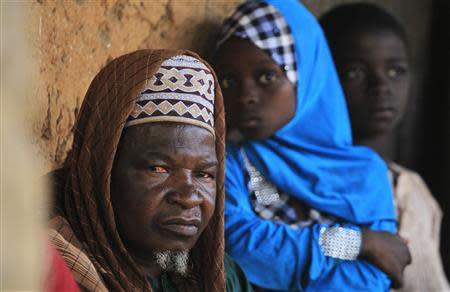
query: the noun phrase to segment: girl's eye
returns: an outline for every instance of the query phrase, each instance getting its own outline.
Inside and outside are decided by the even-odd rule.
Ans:
[[[275,72],[266,72],[268,73],[264,73],[259,76],[258,80],[261,84],[266,85],[267,85],[277,80],[277,76]]]
[[[230,77],[224,77],[226,78],[222,78],[220,82],[222,89],[229,89],[234,86],[235,86],[236,83],[234,79]]]
[[[365,77],[365,73],[362,67],[352,67],[350,68],[349,68],[343,72],[343,76],[345,80],[357,80],[362,79]]]
[[[167,169],[161,166],[150,166],[149,169],[151,172],[156,173],[167,173],[168,171]]]

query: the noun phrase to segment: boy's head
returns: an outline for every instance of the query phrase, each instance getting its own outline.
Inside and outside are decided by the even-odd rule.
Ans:
[[[354,140],[366,139],[385,134],[397,124],[404,112],[408,98],[409,84],[408,44],[405,31],[399,22],[392,16],[382,9],[372,4],[364,3],[354,3],[340,6],[330,11],[323,16],[320,21],[325,33],[334,58],[347,101],[353,132]]]

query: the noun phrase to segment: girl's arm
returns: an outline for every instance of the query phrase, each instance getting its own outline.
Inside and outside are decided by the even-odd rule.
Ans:
[[[352,243],[352,238],[348,239],[344,234],[353,234],[361,232],[359,227],[347,224],[343,225],[336,224],[332,226],[318,224],[304,228],[295,229],[285,224],[281,224],[262,219],[253,212],[249,200],[248,192],[243,171],[229,171],[242,168],[240,160],[227,158],[225,221],[226,250],[243,268],[251,282],[261,287],[277,290],[294,291],[304,290],[315,291],[322,291],[339,287],[355,290],[388,291],[391,282],[382,271],[365,260],[350,260],[340,252],[339,245],[346,251]],[[361,257],[368,259],[377,264],[387,272],[398,260],[395,254],[388,250],[384,253],[380,243],[394,246],[396,236],[385,232],[381,239],[377,232],[365,231],[361,234],[364,236]],[[379,222],[370,227],[381,230],[391,222]],[[323,243],[331,240],[324,240],[324,234],[328,234],[335,247]],[[337,232],[334,237],[332,230],[344,230],[344,233]],[[402,263],[396,266],[402,267]]]

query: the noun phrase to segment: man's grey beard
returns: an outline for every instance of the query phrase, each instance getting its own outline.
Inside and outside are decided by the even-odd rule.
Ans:
[[[189,269],[189,251],[175,251],[168,250],[164,251],[160,251],[154,252],[154,255],[156,262],[164,271],[177,273],[182,276],[187,276]]]

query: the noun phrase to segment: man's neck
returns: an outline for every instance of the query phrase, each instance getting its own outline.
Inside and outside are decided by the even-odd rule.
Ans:
[[[156,262],[152,254],[149,255],[151,256],[145,257],[141,256],[133,255],[132,256],[134,260],[143,273],[146,275],[150,274],[151,276],[156,278],[160,276],[163,272],[163,270],[161,266]]]

